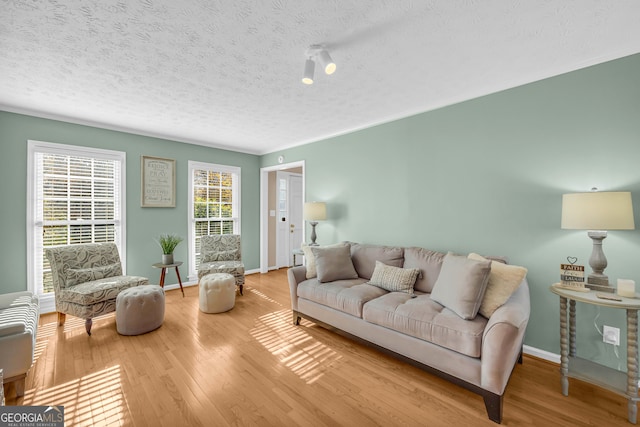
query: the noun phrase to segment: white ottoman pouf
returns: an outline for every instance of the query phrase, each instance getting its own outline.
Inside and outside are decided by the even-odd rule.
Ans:
[[[143,285],[129,288],[119,293],[116,299],[116,324],[118,333],[124,335],[139,335],[159,328],[162,324],[164,319],[165,305],[165,298],[164,291],[159,285]]]
[[[219,313],[231,310],[235,305],[236,286],[235,279],[233,275],[225,273],[212,273],[204,276],[200,279],[199,290],[199,307],[202,312],[209,313]]]

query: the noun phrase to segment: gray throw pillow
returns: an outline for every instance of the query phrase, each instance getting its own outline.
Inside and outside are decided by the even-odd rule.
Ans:
[[[338,280],[355,279],[358,275],[351,260],[350,247],[346,246],[324,247],[310,247],[315,259],[317,277],[318,281],[322,283]]]
[[[368,283],[369,284],[393,292],[403,292],[413,294],[414,289],[414,285],[419,274],[420,274],[420,270],[416,268],[412,268],[408,269],[386,265],[381,262],[376,260],[374,270],[371,278]]]
[[[305,260],[306,274],[306,279],[311,279],[317,277],[316,268],[315,258],[310,248],[316,247],[329,248],[340,246],[345,246],[350,247],[350,244],[347,242],[342,242],[337,244],[320,246],[311,246],[304,244],[301,246],[304,256]]]
[[[491,260],[482,261],[470,259],[466,257],[447,254],[444,259],[440,273],[430,295],[431,299],[453,311],[463,319],[470,320],[475,318],[480,307],[488,282],[491,269]]]

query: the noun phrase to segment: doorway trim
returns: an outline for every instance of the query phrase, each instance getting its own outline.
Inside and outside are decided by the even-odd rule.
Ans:
[[[302,201],[306,200],[305,194],[306,190],[306,185],[305,160],[281,164],[260,168],[260,273],[267,273],[269,268],[268,261],[268,251],[269,247],[268,230],[269,211],[268,206],[269,193],[268,182],[268,176],[269,172],[278,171],[300,167],[302,168]],[[306,236],[306,222],[303,221],[303,236]]]

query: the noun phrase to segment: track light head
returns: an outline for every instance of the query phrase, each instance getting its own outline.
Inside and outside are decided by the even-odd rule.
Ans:
[[[335,64],[327,51],[323,49],[318,54],[318,56],[326,74],[330,75],[334,73],[336,69],[336,64]]]
[[[308,58],[305,63],[304,73],[303,75],[302,82],[305,84],[309,85],[313,84],[313,83],[315,64],[314,60],[310,58]]]

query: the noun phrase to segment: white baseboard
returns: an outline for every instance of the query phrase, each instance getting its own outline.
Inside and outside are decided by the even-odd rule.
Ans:
[[[523,345],[523,351],[525,354],[533,356],[542,359],[558,364],[560,364],[560,355],[536,348],[528,345]]]
[[[251,269],[253,270],[249,270],[245,271],[245,275],[248,275],[260,273],[260,269]]]

